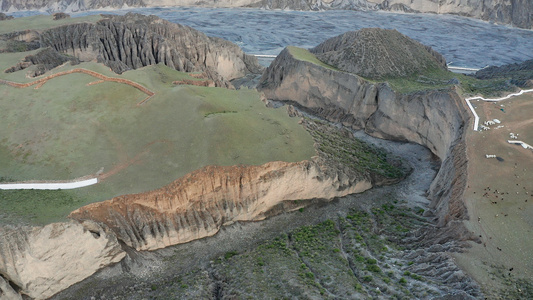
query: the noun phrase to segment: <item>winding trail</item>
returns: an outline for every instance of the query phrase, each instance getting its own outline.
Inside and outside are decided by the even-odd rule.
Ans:
[[[39,88],[43,85],[49,80],[57,77],[75,73],[81,73],[89,75],[99,79],[101,80],[90,84],[91,85],[105,81],[121,83],[129,85],[139,90],[147,95],[147,97],[137,104],[138,106],[143,104],[156,94],[145,87],[137,83],[130,80],[126,79],[111,77],[101,74],[100,73],[82,68],[78,68],[70,70],[56,73],[34,81],[26,83],[18,83],[1,79],[0,80],[0,84],[3,84],[18,88],[26,88],[31,86],[36,85],[35,89]]]

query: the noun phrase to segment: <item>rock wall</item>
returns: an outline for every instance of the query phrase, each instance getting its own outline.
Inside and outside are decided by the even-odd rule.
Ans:
[[[126,255],[119,244],[115,236],[100,225],[90,221],[81,224],[76,222],[50,224],[42,227],[0,228],[0,299],[20,299],[21,294],[37,299],[45,299],[77,282],[83,280],[103,267],[120,261]]]
[[[0,0],[0,11],[35,10],[41,9],[51,12],[61,11],[74,12],[92,9],[105,8],[172,6],[234,7],[257,7],[269,9],[314,10],[346,9],[355,10],[377,10],[396,11],[413,13],[420,12],[424,13],[453,14],[464,16],[505,24],[510,24],[517,27],[529,29],[533,29],[533,2],[529,0],[297,0],[228,0],[214,1],[192,0],[54,0],[50,1],[40,0]]]
[[[115,232],[120,240],[137,250],[153,250],[213,235],[224,225],[237,221],[251,221],[264,219],[272,209],[286,201],[316,199],[329,199],[363,191],[373,187],[369,179],[359,179],[339,170],[334,170],[315,161],[304,161],[299,163],[272,162],[259,166],[233,166],[229,167],[209,166],[189,174],[160,189],[140,194],[120,196],[107,201],[91,204],[71,213],[69,217],[80,221],[91,220],[103,223]]]
[[[378,10],[393,11],[413,13],[423,13],[452,14],[475,18],[487,21],[505,24],[510,24],[517,27],[529,29],[533,29],[533,2],[526,0],[307,0],[303,1],[287,0],[261,0],[261,6],[266,8],[273,9],[314,10],[344,9],[357,10]]]
[[[288,48],[281,53],[267,69],[261,79],[258,89],[263,92],[268,99],[293,102],[317,115],[355,129],[363,129],[369,134],[380,138],[418,143],[427,147],[442,160],[441,167],[429,191],[429,195],[439,226],[445,226],[453,221],[467,218],[466,210],[461,198],[465,182],[460,180],[466,173],[466,165],[464,147],[464,130],[469,118],[464,102],[454,90],[436,91],[425,91],[406,95],[398,94],[386,83],[375,83],[367,81],[354,74],[326,68],[310,62],[296,59]]]
[[[95,24],[87,23],[81,23],[62,26],[50,29],[41,33],[40,38],[41,45],[76,57],[83,61],[97,60],[109,66],[117,73],[149,65],[162,63],[179,71],[190,72],[204,72],[219,86],[231,86],[229,80],[243,76],[249,73],[259,73],[262,69],[255,57],[247,55],[236,45],[230,42],[219,38],[209,37],[202,33],[189,27],[176,24],[163,20],[155,16],[147,16],[129,13],[124,16],[108,16]]]

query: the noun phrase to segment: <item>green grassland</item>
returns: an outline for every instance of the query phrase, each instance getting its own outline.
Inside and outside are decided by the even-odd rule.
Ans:
[[[326,68],[331,70],[335,70],[337,71],[339,70],[334,67],[329,65],[319,60],[314,54],[310,52],[306,49],[301,48],[292,46],[288,46],[287,48],[290,54],[295,58],[302,61],[306,61]]]
[[[37,90],[34,86],[21,89],[0,84],[0,176],[12,180],[64,180],[94,174],[102,168],[104,173],[115,171],[98,185],[75,190],[53,191],[0,191],[0,206],[4,215],[11,215],[10,219],[0,216],[0,222],[17,220],[24,223],[42,224],[63,219],[70,211],[88,203],[105,200],[117,195],[140,192],[158,188],[192,171],[207,165],[231,165],[240,164],[257,165],[272,161],[300,161],[315,155],[312,138],[298,122],[297,118],[289,118],[284,108],[276,109],[266,108],[255,90],[233,90],[171,84],[176,80],[194,78],[161,65],[151,66],[117,75],[104,66],[96,63],[84,63],[74,66],[66,65],[51,72],[59,72],[74,68],[86,68],[109,76],[125,78],[140,83],[157,94],[142,106],[137,105],[147,95],[132,87],[121,83],[105,82],[89,86],[86,84],[99,80],[88,75],[77,73],[53,78]],[[19,82],[25,70],[0,76],[4,79]],[[14,54],[0,54],[0,62],[5,65],[5,59],[12,59]]]
[[[514,90],[516,87],[508,83],[509,79],[503,78],[484,80],[476,79],[475,77],[443,70],[438,68],[429,68],[422,73],[403,77],[386,78],[382,81],[378,81],[366,78],[365,79],[371,82],[377,83],[382,82],[388,82],[395,91],[403,94],[407,94],[426,90],[443,89],[451,88],[458,81],[464,95],[477,95],[490,96],[499,95],[500,93]],[[290,46],[289,45],[288,49],[294,58],[303,61],[310,62],[328,69],[339,71],[338,69],[321,61],[313,54],[306,49]]]
[[[68,18],[57,20],[53,20],[53,15],[36,15],[38,16],[33,16],[21,18],[15,18],[10,20],[6,20],[2,21],[0,28],[0,34],[4,34],[13,32],[17,32],[27,30],[41,30],[57,26],[75,23],[88,22],[93,23],[103,18],[99,15],[94,15],[77,18]]]
[[[472,96],[474,95],[491,96],[500,95],[500,93],[514,90],[516,87],[510,85],[506,79],[499,79],[481,80],[474,77],[463,74],[455,73],[439,69],[428,69],[421,74],[417,74],[405,77],[391,78],[386,80],[395,91],[405,94],[427,90],[444,89],[448,89],[457,84],[457,81],[464,95]]]

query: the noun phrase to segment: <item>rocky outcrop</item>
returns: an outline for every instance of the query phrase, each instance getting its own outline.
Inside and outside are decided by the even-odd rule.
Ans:
[[[91,220],[103,223],[114,231],[119,239],[129,246],[139,250],[152,250],[213,235],[224,225],[239,221],[251,221],[264,219],[271,210],[287,201],[313,199],[329,199],[363,191],[372,187],[370,180],[349,175],[341,170],[333,170],[315,161],[305,161],[297,163],[273,162],[258,166],[233,166],[229,167],[209,166],[189,174],[158,190],[140,194],[120,196],[107,201],[88,205],[71,213],[70,217],[80,221]],[[297,204],[293,209],[301,207]]]
[[[60,12],[56,13],[54,13],[53,16],[53,20],[58,20],[70,18],[70,15],[66,13]]]
[[[9,20],[14,18],[13,16],[9,16],[4,13],[0,13],[0,21]]]
[[[447,69],[444,57],[429,47],[411,39],[395,30],[387,30],[376,28],[367,28],[356,31],[349,32],[327,40],[310,50],[321,61],[343,71],[357,74],[365,78],[378,79],[407,76],[425,71],[429,69]]]
[[[80,62],[74,57],[62,54],[49,48],[47,48],[34,55],[29,55],[24,58],[24,60],[18,63],[14,66],[7,69],[3,72],[10,73],[25,69],[33,65],[36,66],[29,75],[31,77],[36,77],[42,75],[48,71],[53,69],[65,63],[70,61],[74,65]]]
[[[5,42],[0,44],[0,53],[5,52],[23,52],[38,49],[40,48],[40,44],[38,40],[39,36],[37,32],[32,30],[27,30],[23,31],[20,31],[3,34],[0,34],[0,41]]]
[[[144,66],[161,63],[179,71],[190,72],[204,72],[219,86],[230,87],[229,80],[243,76],[249,73],[259,73],[262,69],[255,57],[247,55],[237,46],[230,42],[219,38],[209,37],[202,33],[189,27],[176,24],[163,20],[155,16],[146,16],[129,13],[124,16],[107,16],[96,24],[86,23],[74,24],[57,27],[42,32],[40,36],[41,46],[50,47],[56,51],[77,57],[83,61],[89,61],[96,60],[109,66],[117,73],[121,73],[126,70],[139,68]]]
[[[303,1],[285,0],[262,0],[261,6],[266,8],[275,9],[316,10],[342,9],[359,10],[378,10],[395,11],[411,13],[423,13],[452,14],[480,19],[487,21],[505,24],[510,24],[517,27],[529,29],[533,29],[533,2],[526,0],[307,0]]]
[[[291,48],[286,48],[266,70],[258,87],[268,99],[289,101],[333,122],[338,122],[355,129],[362,129],[371,135],[387,139],[414,142],[428,147],[442,162],[441,167],[429,191],[437,221],[440,226],[450,225],[456,220],[467,218],[464,204],[461,198],[465,183],[460,179],[465,176],[466,164],[464,149],[464,129],[469,117],[461,97],[452,89],[435,91],[425,91],[409,94],[396,93],[387,83],[370,82],[354,74],[325,67],[305,60],[298,59],[291,53]]]
[[[452,14],[470,17],[492,22],[512,25],[517,27],[529,29],[533,29],[533,3],[529,0],[302,0],[230,0],[214,1],[192,0],[54,0],[50,1],[40,0],[1,0],[0,5],[0,11],[35,10],[45,10],[49,12],[65,11],[72,12],[102,8],[145,7],[170,6],[234,7],[256,7],[268,9],[313,10],[376,10],[395,11],[411,13],[425,13]]]
[[[56,223],[41,227],[0,228],[0,299],[20,299],[21,294],[37,299],[45,299],[77,282],[81,281],[103,267],[120,261],[125,255],[115,236],[111,234],[102,226],[90,221],[79,223],[75,222],[65,223]]]
[[[506,79],[510,80],[510,83],[523,88],[529,88],[533,87],[533,60],[529,60],[519,64],[517,63],[497,67],[495,66],[488,67],[480,70],[475,73],[474,76],[479,79]]]

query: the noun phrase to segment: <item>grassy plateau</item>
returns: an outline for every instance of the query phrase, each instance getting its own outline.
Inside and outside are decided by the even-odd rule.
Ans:
[[[86,74],[75,73],[53,78],[40,87],[17,88],[0,84],[0,176],[6,181],[51,180],[68,180],[101,172],[101,183],[77,190],[51,191],[0,191],[0,222],[40,224],[61,220],[73,209],[92,202],[105,200],[118,195],[155,189],[205,165],[231,165],[240,164],[257,165],[272,161],[298,161],[310,158],[315,154],[311,137],[295,118],[289,118],[284,108],[278,109],[266,108],[254,90],[234,90],[171,84],[176,80],[194,78],[161,65],[151,66],[117,75],[104,66],[96,63],[84,63],[74,66],[68,64],[48,72],[44,76],[75,68],[85,68],[107,76],[124,78],[139,83],[156,94],[142,105],[138,105],[147,95],[132,86],[115,82],[103,82],[94,84],[98,79]],[[13,73],[0,72],[0,79],[23,83],[33,81],[39,78],[25,78],[26,70]],[[0,66],[6,68],[23,58],[27,53],[0,53]]]

